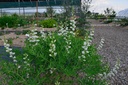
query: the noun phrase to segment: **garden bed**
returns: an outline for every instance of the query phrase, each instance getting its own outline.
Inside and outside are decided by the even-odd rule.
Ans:
[[[18,29],[15,30],[15,29],[8,28],[4,30],[0,30],[0,35],[1,33],[0,40],[0,46],[3,46],[3,42],[2,39],[4,39],[4,38],[12,40],[13,44],[12,42],[12,46],[21,47],[25,46],[24,45],[24,42],[26,38],[25,34],[31,30],[34,29],[34,28],[29,28],[23,29],[24,28]],[[55,28],[44,28],[44,32],[54,31],[57,29]],[[37,31],[42,30],[42,28],[36,27],[35,28],[36,30],[37,28]]]

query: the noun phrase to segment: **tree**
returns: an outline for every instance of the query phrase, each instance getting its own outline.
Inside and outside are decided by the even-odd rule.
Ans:
[[[111,8],[106,8],[106,10],[104,10],[104,12],[107,18],[114,18],[116,16],[116,12]]]
[[[89,27],[89,22],[87,22],[87,16],[89,12],[90,5],[92,1],[93,0],[81,0],[81,7],[79,9],[79,15],[78,13],[79,18],[77,20],[78,24],[77,22],[77,26],[83,29],[85,29]]]
[[[53,10],[53,8],[51,6],[46,9],[46,12],[49,18],[50,16],[52,18],[55,14],[55,10]]]

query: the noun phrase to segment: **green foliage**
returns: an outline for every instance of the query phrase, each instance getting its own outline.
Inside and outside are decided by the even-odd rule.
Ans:
[[[111,8],[106,8],[106,10],[104,10],[105,15],[109,17],[110,15],[113,19],[116,15],[116,12]]]
[[[21,35],[22,33],[20,31],[16,31],[15,34],[17,35]]]
[[[7,27],[11,28],[14,27],[18,27],[18,23],[20,26],[23,26],[27,24],[29,22],[27,20],[21,17],[16,14],[11,15],[13,16],[4,16],[0,17],[0,27],[4,28]]]
[[[8,42],[11,46],[13,43],[13,38],[9,38],[8,41]]]
[[[55,9],[54,11],[52,7],[50,7],[46,9],[46,13],[48,17],[53,17],[55,14]]]
[[[45,28],[51,28],[56,27],[57,23],[54,19],[46,19],[48,20],[44,20],[40,22],[40,25]]]
[[[30,30],[23,30],[22,33],[24,35],[30,32]]]
[[[75,21],[77,21],[76,25],[77,27],[82,29],[86,29],[90,27],[90,23],[85,19],[87,18],[81,18],[83,17],[79,18]]]
[[[98,14],[97,18],[98,16],[98,19],[106,19],[106,16],[102,14]]]
[[[2,16],[4,17],[0,17],[0,27],[9,27],[10,28],[15,26],[16,24],[17,18],[9,16]]]
[[[112,19],[108,19],[103,21],[105,22],[103,23],[107,24],[112,22]]]
[[[82,47],[85,40],[78,37],[77,37],[69,32],[68,31],[66,35],[58,35],[58,33],[55,33],[49,34],[43,38],[40,36],[37,38],[39,41],[36,45],[35,40],[30,42],[28,38],[26,41],[26,44],[22,51],[18,50],[15,50],[16,60],[19,61],[15,63],[9,62],[4,62],[4,64],[1,64],[2,66],[1,72],[7,75],[9,79],[8,81],[9,85],[53,85],[57,82],[60,82],[60,85],[72,85],[76,84],[81,85],[105,85],[105,81],[99,78],[98,74],[102,74],[107,71],[106,68],[101,61],[101,56],[97,54],[97,51],[94,45],[90,45],[88,48],[89,53],[85,53],[84,56],[86,56],[86,61],[84,61],[78,57],[82,55],[83,48]],[[67,45],[67,40],[64,39],[66,38],[72,43],[69,45]],[[67,51],[66,46],[71,46],[70,50],[69,48],[69,54]],[[89,38],[87,34],[85,38]],[[18,65],[22,66],[20,67],[22,68],[18,68]],[[27,74],[27,73],[29,73],[29,78]],[[55,49],[56,50],[52,50],[54,47]],[[57,55],[54,55],[54,53],[56,54],[57,52]],[[53,52],[53,54],[50,53]]]
[[[0,36],[4,35],[4,33],[2,32],[0,32]]]
[[[84,29],[77,29],[75,33],[76,33],[76,35],[80,37],[84,37],[86,35],[87,31]]]
[[[28,24],[28,21],[25,19],[21,17],[22,18],[18,18],[17,23],[18,24],[20,24],[20,26],[23,26]],[[17,26],[18,26],[18,25],[17,24]]]
[[[123,18],[122,20],[121,18],[120,25],[121,26],[128,26],[128,19],[127,18]]]

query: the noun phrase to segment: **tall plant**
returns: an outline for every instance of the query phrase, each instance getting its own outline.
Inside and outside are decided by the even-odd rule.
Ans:
[[[104,12],[108,19],[109,18],[114,18],[116,15],[116,11],[115,13],[114,9],[110,8],[106,8],[106,10],[104,10]]]
[[[79,9],[79,18],[76,20],[78,21],[77,26],[82,29],[90,28],[89,27],[89,22],[87,21],[87,17],[90,6],[90,5],[92,1],[93,0],[81,0],[81,7]]]
[[[107,69],[106,65],[103,64],[101,60],[101,56],[97,54],[97,49],[94,47],[95,46],[91,44],[94,33],[94,31],[93,30],[87,33],[84,39],[77,37],[73,31],[76,27],[75,26],[75,22],[76,21],[72,20],[72,24],[71,30],[66,27],[62,27],[59,31],[58,33],[51,33],[45,34],[42,29],[42,31],[40,31],[40,35],[39,36],[36,30],[33,30],[28,34],[25,35],[28,37],[25,43],[26,44],[22,51],[14,51],[7,42],[7,40],[4,40],[4,44],[7,52],[9,53],[9,57],[11,58],[12,62],[7,62],[5,60],[2,64],[0,72],[1,72],[7,76],[7,83],[10,85],[105,85],[106,82],[104,76],[101,74],[107,73],[108,69]],[[102,45],[100,45],[99,49],[101,49]],[[101,43],[102,44],[103,44],[103,39]]]
[[[55,11],[51,6],[47,8],[46,11],[47,16],[53,18],[54,14],[55,16]]]

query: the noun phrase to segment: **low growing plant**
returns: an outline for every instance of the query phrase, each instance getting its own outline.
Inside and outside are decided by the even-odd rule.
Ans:
[[[6,27],[13,28],[11,27],[16,28],[19,26],[17,25],[23,26],[27,24],[29,22],[27,20],[23,18],[18,16],[19,15],[14,14],[11,16],[4,16],[0,17],[0,27],[5,28]]]
[[[128,26],[128,18],[123,18],[122,20],[121,18],[120,26]]]
[[[54,19],[46,19],[48,20],[44,20],[40,22],[40,26],[44,27],[45,28],[51,28],[56,27],[57,23]]]
[[[4,17],[0,17],[0,27],[9,27],[10,28],[15,26],[15,22],[18,20],[16,18],[9,16],[2,16]]]

